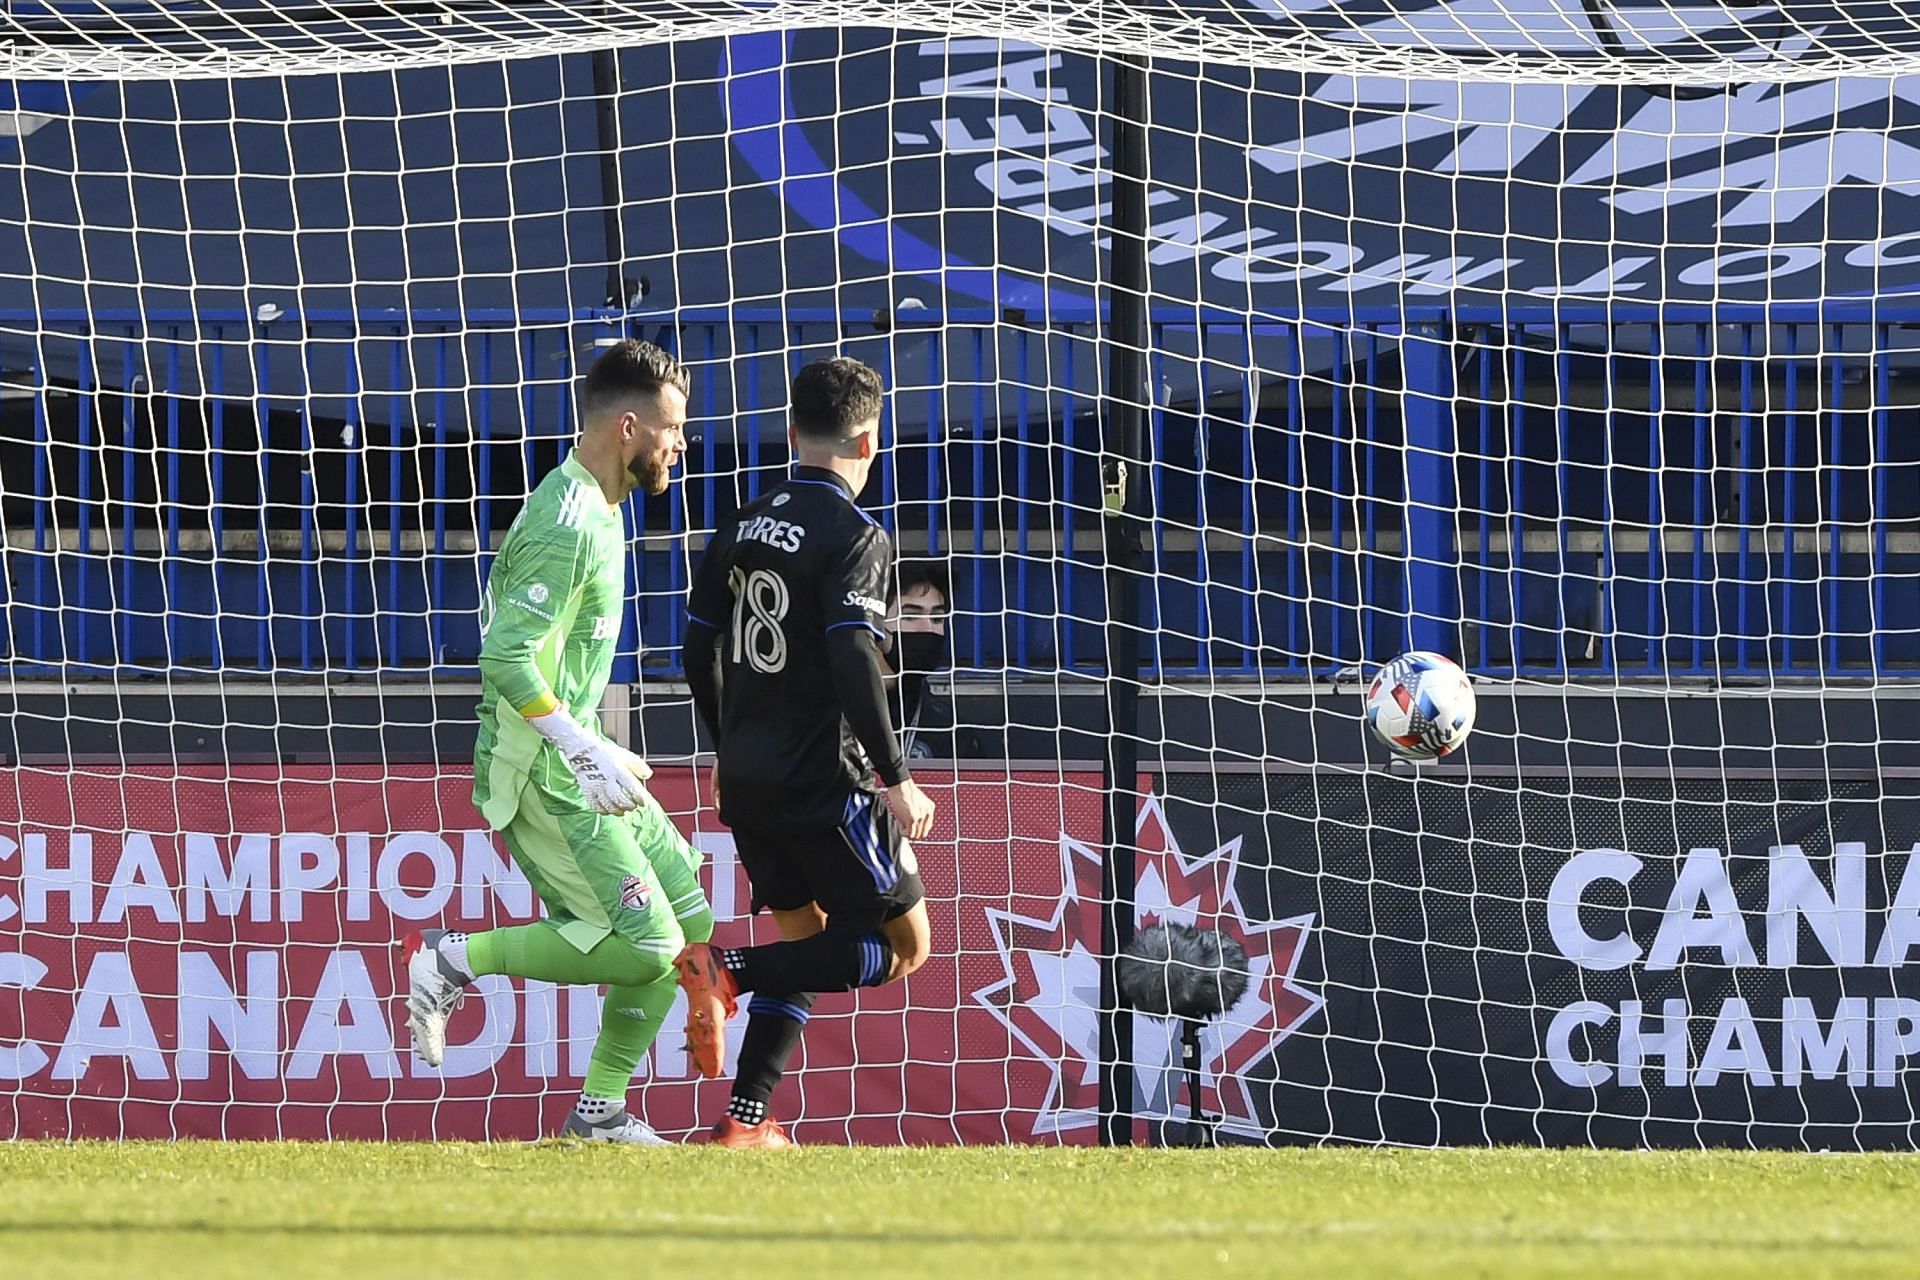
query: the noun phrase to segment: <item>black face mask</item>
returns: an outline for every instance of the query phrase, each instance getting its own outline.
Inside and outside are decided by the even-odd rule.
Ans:
[[[946,669],[949,664],[946,636],[931,632],[896,633],[892,659],[901,674],[900,690],[904,722],[909,725],[917,723],[921,704],[925,696],[927,678],[930,673]]]
[[[900,633],[897,637],[896,652],[900,670],[906,674],[924,674],[946,669],[950,664],[946,637],[936,632],[913,631]]]

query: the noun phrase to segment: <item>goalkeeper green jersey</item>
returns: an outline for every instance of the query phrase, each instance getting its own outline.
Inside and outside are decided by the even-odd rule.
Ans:
[[[482,601],[480,668],[482,683],[475,765],[475,804],[490,825],[502,830],[517,810],[524,782],[543,751],[553,750],[520,712],[551,697],[589,731],[597,731],[596,712],[610,676],[619,630],[624,588],[622,519],[574,452],[541,481],[510,528],[492,566]],[[563,767],[547,776],[571,776]]]

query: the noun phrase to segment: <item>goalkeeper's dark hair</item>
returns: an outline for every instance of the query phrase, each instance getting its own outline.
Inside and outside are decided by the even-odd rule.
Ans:
[[[883,385],[879,374],[868,365],[846,356],[809,362],[794,378],[790,398],[790,417],[799,437],[820,442],[841,442],[855,435],[856,429],[879,418],[883,399]]]
[[[690,382],[686,368],[669,353],[649,342],[628,339],[606,350],[588,368],[581,385],[581,411],[584,419],[593,419],[621,402],[643,396],[656,397],[664,387],[674,387],[684,395],[689,392]]]

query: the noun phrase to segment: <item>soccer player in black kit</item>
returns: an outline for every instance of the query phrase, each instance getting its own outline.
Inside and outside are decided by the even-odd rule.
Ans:
[[[882,388],[878,373],[854,359],[814,361],[798,373],[791,389],[789,439],[799,463],[791,476],[745,507],[715,533],[694,578],[683,658],[696,706],[718,749],[713,791],[752,886],[754,910],[770,908],[784,941],[759,947],[688,946],[675,961],[688,1001],[688,1047],[703,1076],[721,1075],[726,1025],[740,992],[753,992],[728,1112],[713,1129],[713,1142],[730,1147],[785,1147],[792,1142],[766,1106],[797,1044],[816,994],[877,985],[909,975],[926,960],[930,944],[928,919],[911,843],[931,830],[935,806],[913,781],[889,716],[881,648],[893,553],[885,530],[854,503],[877,457]]]

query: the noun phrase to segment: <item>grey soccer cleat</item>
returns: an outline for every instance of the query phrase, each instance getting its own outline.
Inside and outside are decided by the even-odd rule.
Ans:
[[[622,1109],[597,1122],[585,1120],[577,1112],[569,1113],[560,1135],[595,1142],[604,1142],[646,1146],[676,1145],[661,1136],[649,1126]]]
[[[438,1068],[444,1057],[447,1024],[452,1012],[463,1004],[468,980],[440,953],[439,944],[447,931],[435,929],[409,935],[402,944],[409,982],[407,999],[408,1025],[415,1051],[427,1065]]]

